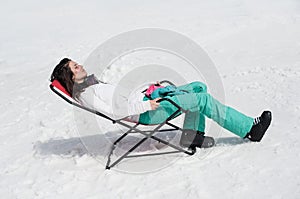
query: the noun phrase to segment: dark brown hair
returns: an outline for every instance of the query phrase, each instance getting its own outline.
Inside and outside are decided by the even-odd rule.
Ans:
[[[58,80],[60,83],[72,97],[73,94],[73,85],[74,87],[73,73],[70,68],[69,66],[69,62],[72,60],[68,58],[64,58],[56,65],[51,75],[50,80],[52,83],[54,80]]]

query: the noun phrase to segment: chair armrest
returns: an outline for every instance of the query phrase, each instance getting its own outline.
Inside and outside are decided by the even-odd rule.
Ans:
[[[166,83],[168,83],[170,85],[175,86],[175,84],[168,80],[164,80],[160,81],[161,84]]]

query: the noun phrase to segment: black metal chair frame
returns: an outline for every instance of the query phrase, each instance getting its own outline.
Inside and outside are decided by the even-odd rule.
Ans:
[[[159,132],[179,130],[182,132],[182,128],[179,127],[169,122],[181,113],[185,113],[189,110],[185,110],[169,98],[162,98],[157,102],[167,101],[173,105],[178,109],[163,122],[157,125],[154,129],[150,130],[142,130],[138,129],[138,125],[145,125],[140,123],[136,123],[132,126],[126,123],[128,116],[120,119],[114,119],[98,111],[84,106],[72,100],[68,99],[69,97],[64,96],[64,94],[60,93],[54,85],[50,85],[51,90],[70,104],[74,105],[74,106],[85,110],[96,115],[104,118],[110,120],[114,124],[118,124],[128,128],[128,131],[118,138],[113,144],[110,151],[105,168],[109,169],[115,166],[125,158],[129,158],[147,156],[153,156],[158,155],[178,153],[182,152],[186,154],[191,155],[195,154],[197,148],[190,148],[186,149],[162,139],[155,136],[155,133]],[[144,154],[130,155],[132,152],[149,138],[155,140],[175,149],[174,151],[156,153]],[[139,133],[145,136],[127,151],[123,155],[117,159],[111,163],[111,155],[113,154],[114,150],[119,142],[126,137],[129,133]],[[166,80],[165,80],[160,83],[168,83],[174,86],[174,84]],[[173,128],[163,129],[161,128],[166,125]]]

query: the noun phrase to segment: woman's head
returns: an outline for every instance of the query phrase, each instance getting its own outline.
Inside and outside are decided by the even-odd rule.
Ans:
[[[63,58],[55,67],[53,71],[51,76],[50,81],[58,80],[67,91],[69,93],[73,96],[73,90],[74,84],[75,82],[79,83],[83,82],[87,74],[83,67],[75,62],[68,58]]]

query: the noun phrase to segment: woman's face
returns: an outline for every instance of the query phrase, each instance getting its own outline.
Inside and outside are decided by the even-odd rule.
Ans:
[[[82,83],[87,76],[87,72],[85,70],[82,65],[80,65],[77,63],[73,61],[70,61],[68,65],[69,65],[70,68],[74,75],[73,76],[73,80],[78,83]]]

